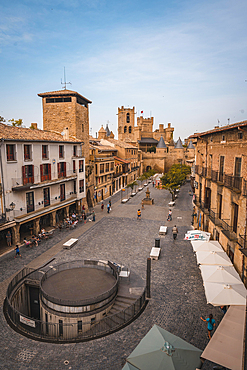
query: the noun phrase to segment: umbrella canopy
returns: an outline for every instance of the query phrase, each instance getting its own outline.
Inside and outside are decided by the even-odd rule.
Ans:
[[[230,259],[225,252],[205,251],[198,251],[196,254],[196,256],[198,264],[211,265],[231,266],[232,266],[232,263]]]
[[[202,240],[209,241],[211,233],[210,235],[210,233],[199,230],[188,230],[186,234],[184,239],[187,240]]]
[[[200,268],[202,276],[204,283],[207,282],[215,283],[232,284],[242,284],[242,282],[238,274],[233,266],[227,266],[207,265],[200,265]]]
[[[172,334],[158,326],[155,324],[134,350],[127,359],[127,363],[135,366],[133,370],[136,368],[142,370],[160,370],[164,369],[169,370],[194,370],[198,367],[199,369],[201,364],[200,358],[202,351],[178,337]]]
[[[215,306],[232,305],[246,305],[246,294],[247,292],[245,287],[242,283],[234,284],[228,284],[205,282],[204,284],[206,299],[207,297],[207,302]]]
[[[217,241],[213,241],[214,240],[210,241],[191,241],[191,242],[193,249],[195,252],[200,251],[224,251],[219,242]]]
[[[123,370],[138,370],[138,368],[127,362],[122,369]]]

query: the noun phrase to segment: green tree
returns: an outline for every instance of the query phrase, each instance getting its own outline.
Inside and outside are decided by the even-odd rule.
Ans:
[[[12,125],[13,126],[21,127],[23,123],[23,120],[21,119],[16,120],[14,119],[9,119],[8,122],[10,122]]]
[[[134,187],[138,185],[139,184],[135,181],[134,181],[130,183],[125,187],[130,188],[132,189],[133,192]]]
[[[166,189],[171,193],[173,202],[175,199],[175,194],[177,190],[184,182],[187,176],[191,171],[190,167],[185,165],[176,164],[171,167],[171,168],[168,172],[161,177],[162,184],[164,187]]]
[[[0,116],[0,123],[3,123],[7,121],[3,118],[5,117]]]
[[[147,152],[153,153],[152,152],[156,153],[156,148],[157,147],[153,146],[149,148],[148,147]]]

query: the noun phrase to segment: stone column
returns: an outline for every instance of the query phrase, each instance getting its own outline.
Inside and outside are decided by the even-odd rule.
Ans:
[[[33,224],[33,233],[34,235],[38,235],[38,234],[40,231],[40,222],[39,224],[40,218],[36,218],[38,219],[34,219]]]
[[[76,203],[76,213],[79,213],[77,214],[81,213],[81,202],[82,204],[81,200],[77,200]]]
[[[69,206],[67,206],[64,208],[64,212],[65,218],[69,217]]]
[[[50,217],[50,226],[51,226],[55,227],[56,225],[56,211],[52,211],[54,212],[51,212]]]
[[[19,243],[20,243],[20,234],[19,232],[20,228],[20,224],[16,224],[12,229],[11,232],[12,230],[12,245],[14,245],[14,246]]]

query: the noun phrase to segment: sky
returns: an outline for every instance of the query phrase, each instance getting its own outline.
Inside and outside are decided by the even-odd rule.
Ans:
[[[42,129],[42,100],[36,94],[62,89],[61,78],[64,82],[64,67],[66,74],[67,88],[75,91],[92,101],[90,108],[90,133],[95,136],[95,132],[108,123],[109,128],[117,137],[117,107],[135,107],[136,116],[154,117],[154,130],[162,122],[166,128],[169,121],[174,128],[174,138],[185,138],[194,133],[208,130],[220,125],[247,120],[247,2],[243,0],[158,0],[66,0],[16,0],[6,1],[0,0],[0,115],[7,120],[22,118],[27,128],[34,121]]]

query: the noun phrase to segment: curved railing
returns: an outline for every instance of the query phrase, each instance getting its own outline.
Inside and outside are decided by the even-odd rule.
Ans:
[[[26,280],[40,280],[40,271],[24,268],[12,280],[9,285],[7,291],[7,296],[4,303],[4,313],[7,320],[11,327],[21,333],[34,339],[49,342],[57,343],[80,342],[95,339],[112,333],[124,327],[137,318],[147,304],[146,287],[143,292],[133,303],[123,310],[111,315],[107,315],[100,320],[89,323],[82,322],[80,328],[78,327],[78,323],[67,324],[55,323],[49,323],[26,316],[13,307],[11,303],[11,296],[16,287]],[[70,332],[77,333],[68,338],[66,335],[67,327]]]
[[[68,306],[81,306],[92,305],[102,301],[112,296],[117,292],[119,281],[119,274],[106,263],[102,261],[86,260],[80,260],[78,261],[66,262],[62,264],[56,266],[45,273],[42,278],[40,286],[41,296],[49,301],[59,305]],[[89,299],[72,300],[56,298],[48,294],[43,290],[42,286],[45,281],[52,276],[62,271],[76,268],[93,268],[105,271],[113,275],[116,280],[112,288],[105,292],[97,296],[88,298]]]

